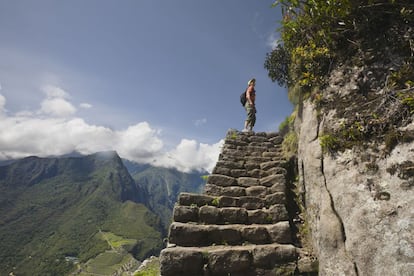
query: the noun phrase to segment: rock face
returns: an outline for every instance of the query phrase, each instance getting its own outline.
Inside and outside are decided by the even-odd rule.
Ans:
[[[414,142],[399,143],[391,151],[385,154],[381,150],[386,146],[380,141],[373,146],[367,143],[362,146],[339,151],[333,155],[322,153],[319,137],[323,134],[323,129],[334,128],[338,121],[338,114],[325,113],[322,120],[318,119],[316,108],[310,101],[304,103],[300,120],[295,123],[299,134],[299,167],[301,191],[305,197],[307,219],[311,229],[313,245],[319,260],[319,275],[413,275],[414,271],[414,162]],[[414,129],[412,122],[400,129],[405,131]]]
[[[181,193],[174,209],[173,220],[169,232],[169,246],[160,253],[161,275],[192,275],[290,275],[311,272],[309,268],[300,265],[306,258],[302,257],[301,262],[297,262],[303,251],[292,244],[292,234],[286,204],[286,170],[283,166],[287,162],[281,158],[280,145],[282,140],[277,133],[264,133],[248,134],[230,130],[227,134],[223,149],[212,175],[209,176],[205,188],[204,194]]]

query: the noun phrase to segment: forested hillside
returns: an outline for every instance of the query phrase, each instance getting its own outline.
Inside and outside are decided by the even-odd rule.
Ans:
[[[0,275],[8,275],[11,271],[18,275],[62,275],[75,268],[73,261],[83,263],[105,251],[111,249],[111,245],[102,233],[111,234],[128,242],[124,248],[127,252],[131,252],[135,258],[141,259],[160,250],[163,247],[160,222],[156,215],[139,201],[144,193],[138,189],[116,152],[107,152],[76,158],[45,158],[29,157],[5,166],[0,167],[0,245]]]

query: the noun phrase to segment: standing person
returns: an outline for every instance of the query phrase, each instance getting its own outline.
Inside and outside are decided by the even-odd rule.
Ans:
[[[245,107],[247,114],[247,119],[246,119],[244,127],[243,132],[247,132],[252,131],[256,121],[256,109],[255,105],[256,95],[255,86],[256,82],[255,78],[252,79],[248,81],[248,86],[246,90],[246,100]]]

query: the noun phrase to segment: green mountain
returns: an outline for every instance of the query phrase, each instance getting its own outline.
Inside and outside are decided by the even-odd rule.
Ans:
[[[138,189],[145,191],[148,195],[144,202],[149,209],[159,216],[164,227],[164,233],[166,236],[172,215],[172,211],[177,200],[179,193],[184,192],[201,192],[204,187],[205,181],[202,176],[207,174],[207,172],[200,172],[184,173],[172,168],[155,167],[144,164],[139,164],[125,160],[124,163],[136,183]]]
[[[64,275],[75,268],[74,262],[82,264],[108,250],[131,253],[136,259],[142,259],[151,254],[159,252],[163,245],[159,218],[144,205],[147,199],[147,191],[137,186],[116,152],[105,152],[82,157],[50,158],[29,157],[0,167],[0,275],[9,275],[10,271],[17,275]]]

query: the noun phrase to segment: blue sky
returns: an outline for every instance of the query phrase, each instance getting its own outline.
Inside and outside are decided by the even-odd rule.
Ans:
[[[216,162],[222,140],[229,128],[242,129],[246,113],[239,102],[239,95],[246,88],[248,79],[257,78],[257,120],[255,131],[277,131],[279,124],[293,111],[285,89],[270,81],[263,66],[266,54],[270,52],[278,36],[279,9],[271,8],[272,0],[174,0],[123,0],[119,1],[89,0],[54,1],[50,0],[26,0],[14,1],[0,0],[0,159],[18,158],[30,155],[49,156],[76,151],[87,154],[103,150],[116,150],[123,158],[159,165],[176,167],[184,171],[195,169],[211,169]]]

